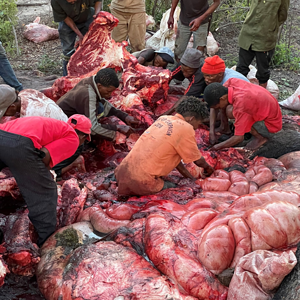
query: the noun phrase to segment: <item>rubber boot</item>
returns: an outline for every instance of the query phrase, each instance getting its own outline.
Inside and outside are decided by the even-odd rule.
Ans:
[[[67,69],[68,61],[67,60],[63,60],[63,76],[67,76],[68,74]]]

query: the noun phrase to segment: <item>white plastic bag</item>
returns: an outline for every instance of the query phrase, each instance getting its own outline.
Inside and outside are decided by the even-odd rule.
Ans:
[[[299,86],[293,95],[292,95],[283,101],[279,102],[279,104],[285,107],[289,108],[293,110],[300,110],[300,84]]]
[[[165,46],[170,48],[173,52],[175,45],[175,41],[177,30],[177,22],[179,18],[180,11],[180,7],[176,7],[176,9],[174,13],[174,28],[170,31],[167,23],[169,18],[171,9],[167,10],[163,15],[162,20],[161,18],[160,28],[153,36],[146,41],[146,48],[151,48],[155,50],[159,50],[160,48]]]
[[[213,56],[218,52],[219,48],[219,46],[217,42],[211,32],[210,31],[207,37],[207,46],[206,44],[207,49],[207,53],[209,56]]]
[[[276,83],[273,81],[269,79],[268,82],[266,89],[277,99],[278,99],[279,95],[279,89]],[[247,75],[248,80],[252,83],[258,85],[259,83],[258,79],[256,77],[257,70],[253,65],[249,65],[249,69],[250,69],[249,73]],[[230,69],[236,70],[236,66],[234,66]]]

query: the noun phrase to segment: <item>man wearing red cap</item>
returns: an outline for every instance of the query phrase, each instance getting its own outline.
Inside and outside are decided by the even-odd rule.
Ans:
[[[217,82],[223,84],[230,78],[235,78],[243,80],[249,82],[249,81],[245,76],[238,72],[232,69],[226,68],[225,63],[218,55],[214,55],[216,56],[206,58],[204,63],[201,69],[205,82],[208,85],[212,83]],[[210,111],[210,143],[215,144],[217,140],[215,133],[215,126],[217,115],[218,110],[211,108]],[[220,116],[221,122],[220,127],[216,131],[226,134],[232,134],[229,128],[228,119],[226,115],[226,111],[224,109],[219,111],[221,112]]]
[[[67,123],[59,120],[41,117],[32,117],[20,118],[0,125],[0,170],[8,166],[15,178],[22,195],[27,205],[29,212],[29,218],[34,226],[38,234],[38,245],[41,246],[50,235],[55,231],[56,223],[57,187],[53,179],[49,170],[54,166],[74,154],[80,143],[83,143],[84,139],[89,138],[91,123],[89,119],[83,116],[74,115],[70,118]]]
[[[76,151],[73,155],[54,166],[52,169],[55,173],[57,177],[57,180],[60,180],[62,175],[70,170],[75,167],[82,172],[86,172],[84,160],[81,154],[84,148],[84,141],[86,140],[91,141],[91,129],[92,125],[91,121],[87,122],[85,115],[75,114],[68,119],[68,123],[74,128],[80,139],[80,144]]]

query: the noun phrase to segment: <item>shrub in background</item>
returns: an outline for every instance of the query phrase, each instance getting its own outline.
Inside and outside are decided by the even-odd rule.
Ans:
[[[13,26],[15,26],[17,22],[17,7],[16,0],[0,0],[0,39],[3,44],[8,52],[13,51],[15,47],[14,44]]]

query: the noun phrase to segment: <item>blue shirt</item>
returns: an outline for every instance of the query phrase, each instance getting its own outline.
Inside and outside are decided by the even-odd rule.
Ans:
[[[247,81],[248,83],[249,81],[245,76],[238,72],[234,70],[227,68],[226,68],[224,73],[224,77],[222,81],[221,82],[222,86],[228,79],[233,78],[235,78]]]

